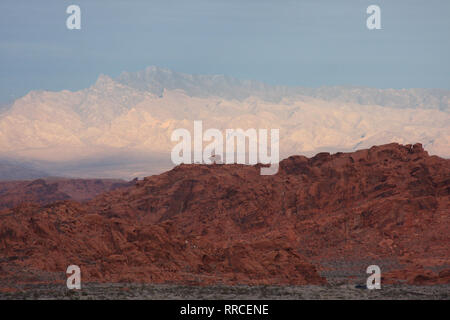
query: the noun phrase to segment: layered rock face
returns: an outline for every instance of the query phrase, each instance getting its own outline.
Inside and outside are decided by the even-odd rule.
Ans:
[[[385,278],[390,282],[447,283],[450,257],[450,160],[428,155],[420,144],[408,145],[389,144],[351,153],[321,153],[312,158],[293,156],[281,162],[279,173],[273,176],[260,176],[259,166],[229,165],[181,165],[161,175],[148,177],[127,188],[105,193],[86,203],[63,201],[44,206],[26,205],[2,211],[0,215],[0,278],[3,283],[23,281],[50,281],[72,264],[80,265],[84,281],[119,282],[165,282],[195,284],[324,284],[327,280],[319,274],[330,269],[335,261],[364,261],[367,265],[391,260],[392,266]],[[427,275],[429,268],[440,270]]]

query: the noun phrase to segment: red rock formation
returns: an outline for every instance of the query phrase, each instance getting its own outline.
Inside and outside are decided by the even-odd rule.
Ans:
[[[448,273],[418,278],[419,273],[430,267],[448,268],[450,264],[450,160],[428,155],[419,144],[407,145],[389,144],[351,153],[319,154],[312,158],[294,156],[282,161],[277,176],[260,176],[258,166],[230,165],[181,165],[163,174],[146,178],[132,187],[103,194],[85,204],[67,201],[41,207],[29,205],[2,212],[0,219],[0,245],[1,273],[4,281],[26,281],[23,272],[45,271],[48,279],[52,273],[64,271],[69,264],[78,264],[82,269],[84,280],[112,282],[121,281],[168,282],[199,284],[225,283],[270,284],[316,284],[325,283],[316,270],[324,270],[335,260],[362,261],[367,265],[386,260],[394,261],[398,270],[384,270],[390,282],[404,281],[419,272],[409,283],[448,283]],[[359,271],[365,276],[365,268]]]
[[[82,269],[84,281],[127,282],[172,282],[198,284],[225,283],[229,284],[240,283],[267,284],[271,283],[288,284],[324,283],[323,279],[319,277],[314,267],[304,261],[294,248],[280,238],[255,241],[236,241],[217,243],[203,240],[199,237],[189,237],[178,233],[175,226],[169,221],[156,224],[143,222],[137,217],[110,217],[89,212],[83,205],[71,202],[62,202],[42,208],[30,206],[17,208],[0,216],[2,223],[0,227],[0,245],[3,276],[14,276],[17,282],[38,270],[52,273],[63,271],[71,264],[79,265]]]
[[[134,182],[126,182],[122,180],[112,179],[76,179],[54,178],[47,178],[31,181],[0,181],[0,210],[6,208],[12,208],[20,204],[27,203],[34,203],[43,205],[62,200],[72,200],[83,201],[91,199],[100,194],[109,191],[119,188],[129,186],[134,184]]]

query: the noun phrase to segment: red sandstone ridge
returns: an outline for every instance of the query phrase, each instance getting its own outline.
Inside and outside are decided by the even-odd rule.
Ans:
[[[34,203],[44,205],[58,201],[65,200],[72,200],[83,201],[91,199],[102,193],[120,188],[129,186],[134,184],[134,182],[126,182],[122,180],[114,179],[84,179],[47,178],[30,181],[0,181],[0,210],[6,208],[11,208],[26,203]]]
[[[365,268],[370,264],[380,264],[383,272],[387,270],[390,282],[407,281],[421,283],[448,283],[447,270],[427,274],[426,268],[448,269],[450,262],[450,160],[428,155],[420,144],[408,145],[389,144],[351,153],[321,153],[312,158],[294,156],[282,161],[277,176],[260,176],[258,166],[230,165],[181,165],[161,175],[148,177],[131,187],[102,194],[93,200],[83,204],[72,201],[59,202],[45,206],[31,205],[18,207],[2,212],[0,218],[0,279],[8,287],[15,281],[48,281],[57,272],[62,273],[69,264],[78,264],[82,269],[84,281],[116,282],[121,281],[165,282],[200,284],[224,283],[229,284],[321,284],[325,282],[318,271],[327,271],[343,261],[356,268],[355,273],[365,275]],[[424,274],[427,278],[417,278],[416,271]]]

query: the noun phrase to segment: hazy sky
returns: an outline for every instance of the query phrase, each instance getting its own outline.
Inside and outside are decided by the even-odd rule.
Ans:
[[[123,71],[136,71],[152,64],[187,73],[220,73],[246,79],[258,79],[269,83],[315,87],[325,85],[356,85],[386,88],[433,87],[450,89],[450,0],[408,0],[368,1],[364,0],[252,1],[246,0],[232,1],[192,0],[188,1],[124,0],[81,0],[77,1],[49,0],[30,1],[18,0],[0,0],[0,43],[0,102],[9,101],[37,89],[57,90],[66,89],[74,90],[90,86],[101,72],[115,77]],[[74,3],[81,7],[81,30],[67,30],[66,25],[66,7]],[[366,9],[371,3],[381,6],[381,30],[368,30],[366,26]]]

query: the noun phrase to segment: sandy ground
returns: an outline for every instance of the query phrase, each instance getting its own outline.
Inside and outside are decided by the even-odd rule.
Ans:
[[[285,286],[281,287],[273,286],[218,286],[198,287],[174,285],[124,284],[97,284],[91,283],[83,285],[81,290],[68,290],[65,286],[53,284],[49,285],[29,285],[13,292],[0,292],[0,299],[4,300],[15,299],[72,299],[80,300],[113,299],[153,299],[158,300],[175,299],[216,299],[220,300],[225,299],[235,300],[260,299],[269,300],[284,299],[288,300],[311,299],[397,299],[405,300],[416,299],[450,300],[450,285],[425,286],[389,285],[384,286],[379,290],[370,290],[352,285],[304,286]]]

